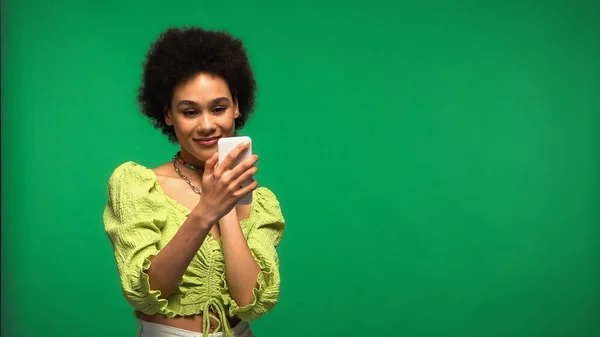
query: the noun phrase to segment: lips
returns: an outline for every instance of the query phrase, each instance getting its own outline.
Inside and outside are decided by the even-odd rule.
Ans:
[[[194,139],[194,141],[200,145],[205,147],[209,147],[215,145],[220,137],[210,137],[208,138],[204,138]]]

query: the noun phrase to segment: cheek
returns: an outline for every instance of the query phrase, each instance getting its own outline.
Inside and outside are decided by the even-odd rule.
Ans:
[[[235,134],[235,129],[233,128],[228,130],[224,133],[226,137],[233,137]]]
[[[175,130],[179,133],[188,133],[194,129],[194,123],[190,120],[179,119],[174,121],[174,126]]]
[[[235,132],[235,121],[234,119],[230,119],[227,124],[227,133],[230,135],[228,136],[233,136]]]
[[[228,134],[233,134],[235,130],[235,119],[233,118],[233,114],[229,115],[223,116],[221,117],[223,118],[219,118],[219,124],[222,130]]]

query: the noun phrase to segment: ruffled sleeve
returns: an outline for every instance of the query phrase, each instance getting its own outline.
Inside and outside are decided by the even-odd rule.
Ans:
[[[277,199],[273,192],[266,188],[262,187],[255,190],[253,198],[252,212],[247,224],[242,224],[250,227],[247,237],[247,242],[251,252],[261,270],[257,279],[257,286],[253,291],[254,295],[253,300],[249,305],[241,307],[228,295],[224,302],[230,304],[229,311],[230,316],[236,316],[245,321],[254,320],[270,310],[277,304],[280,290],[280,278],[278,253],[276,249],[280,242],[285,228],[285,222]]]
[[[155,191],[156,177],[152,171],[145,167],[132,162],[128,162],[116,168],[109,180],[108,187],[108,202],[104,212],[104,228],[111,242],[124,296],[130,305],[138,312],[149,314],[163,314],[173,318],[174,313],[167,308],[169,301],[160,298],[160,290],[151,290],[147,271],[160,248],[161,229],[166,221],[166,216],[161,205],[161,200]]]

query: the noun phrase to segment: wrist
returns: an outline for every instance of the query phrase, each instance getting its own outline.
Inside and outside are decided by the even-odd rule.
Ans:
[[[211,228],[218,220],[218,218],[206,211],[203,205],[200,204],[192,210],[188,217],[191,218],[194,223],[198,226],[202,228]]]
[[[222,225],[228,226],[227,225],[239,223],[237,215],[237,212],[235,206],[233,209],[220,219],[219,223]]]

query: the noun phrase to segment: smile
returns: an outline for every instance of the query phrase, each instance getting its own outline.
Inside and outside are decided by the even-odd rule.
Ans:
[[[220,137],[211,137],[213,138],[198,139],[194,139],[194,141],[202,146],[207,147],[209,147],[215,145],[218,141]]]

